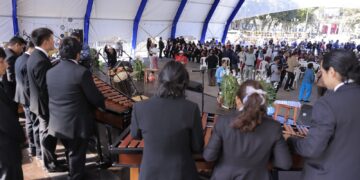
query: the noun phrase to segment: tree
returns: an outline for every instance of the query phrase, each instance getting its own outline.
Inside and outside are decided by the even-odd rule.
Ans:
[[[266,26],[268,31],[272,28],[270,27],[275,27],[279,25],[282,25],[283,30],[289,31],[291,27],[297,26],[298,24],[306,22],[306,16],[308,16],[307,18],[307,24],[310,25],[316,25],[316,19],[317,19],[314,13],[318,8],[311,8],[307,9],[300,9],[280,12],[262,15],[254,17],[247,18],[242,20],[238,20],[237,23],[242,24],[243,29],[249,30],[249,26],[251,22],[254,26],[255,30],[258,30],[258,26],[257,21],[261,25],[260,28],[261,31],[265,31]]]
[[[355,27],[358,24],[360,24],[360,9],[343,9],[342,12],[342,16],[346,16],[345,17],[344,19],[343,17],[344,23],[348,28],[348,29],[354,33]]]

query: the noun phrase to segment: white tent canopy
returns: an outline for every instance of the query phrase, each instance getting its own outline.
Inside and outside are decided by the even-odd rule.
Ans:
[[[40,27],[48,27],[53,30],[56,36],[71,31],[71,29],[84,29],[84,19],[88,2],[89,0],[0,0],[0,42],[8,41],[13,35],[13,13],[12,3],[16,1],[17,5],[17,15],[20,36],[24,33],[30,34],[33,29]],[[90,21],[89,40],[89,44],[99,41],[105,41],[117,37],[129,43],[132,41],[134,20],[139,8],[141,2],[146,0],[93,0],[93,4]],[[147,0],[146,4],[139,23],[139,27],[137,33],[137,44],[144,41],[149,37],[157,37],[161,36],[166,39],[170,37],[172,24],[182,0]],[[238,19],[270,13],[310,7],[333,7],[360,8],[360,1],[346,0],[246,0],[234,18]],[[190,36],[200,39],[205,20],[215,0],[185,0],[185,7],[181,14],[176,27],[176,36]],[[206,39],[214,37],[218,39],[222,37],[226,23],[235,6],[239,3],[239,0],[220,0],[209,22],[206,35]]]

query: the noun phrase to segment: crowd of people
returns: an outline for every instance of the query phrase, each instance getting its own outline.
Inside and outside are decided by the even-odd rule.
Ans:
[[[294,91],[300,82],[300,78],[305,78],[304,82],[313,82],[314,77],[310,75],[310,68],[316,74],[319,70],[320,64],[323,54],[331,50],[338,49],[354,52],[357,58],[360,59],[360,44],[356,46],[355,42],[339,43],[338,39],[336,42],[330,41],[327,44],[325,41],[315,42],[305,40],[298,42],[281,41],[275,42],[272,38],[262,46],[247,45],[243,42],[235,45],[229,42],[222,44],[213,39],[202,44],[199,42],[186,42],[182,36],[175,39],[169,39],[165,45],[161,38],[158,44],[161,45],[160,52],[160,58],[163,51],[166,58],[173,58],[177,61],[186,64],[190,62],[200,63],[201,67],[208,69],[208,78],[209,86],[213,86],[218,85],[220,91],[220,85],[222,80],[222,76],[226,74],[230,74],[235,76],[243,81],[247,79],[265,79],[271,82],[276,90],[276,92],[283,86],[285,91]],[[299,100],[309,102],[311,94],[312,88],[309,83],[305,86],[303,82],[300,88]],[[155,43],[149,37],[148,42],[148,47],[153,47]],[[306,97],[302,96],[306,93]]]

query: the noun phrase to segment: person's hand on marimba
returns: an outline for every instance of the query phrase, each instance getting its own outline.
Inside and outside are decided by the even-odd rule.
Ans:
[[[285,139],[289,138],[291,136],[304,137],[308,134],[308,129],[305,127],[301,126],[297,126],[297,128],[298,132],[295,132],[293,128],[289,125],[284,124],[283,126],[285,130],[283,131],[283,135]]]
[[[290,125],[284,124],[283,126],[285,130],[283,132],[283,136],[286,141],[290,136],[295,136],[296,134],[292,127]]]
[[[298,134],[303,137],[307,136],[307,135],[309,131],[306,127],[301,126],[297,126],[297,128],[299,131],[299,133]]]

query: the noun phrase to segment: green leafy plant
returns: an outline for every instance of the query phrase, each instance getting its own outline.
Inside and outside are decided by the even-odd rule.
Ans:
[[[144,78],[144,74],[145,66],[141,60],[140,59],[136,59],[134,62],[133,68],[135,76],[135,79],[138,80],[142,80]]]
[[[221,85],[222,94],[223,100],[223,105],[227,108],[234,108],[235,106],[235,101],[236,93],[238,89],[239,86],[236,78],[230,75],[224,75],[223,78]]]
[[[93,66],[98,68],[100,66],[99,57],[99,56],[96,49],[95,48],[91,48],[90,51],[90,55],[91,61],[93,65]]]
[[[259,81],[262,86],[266,92],[267,94],[267,104],[268,106],[272,106],[273,103],[276,99],[276,90],[271,83],[267,83],[266,81],[262,80],[260,81]]]

